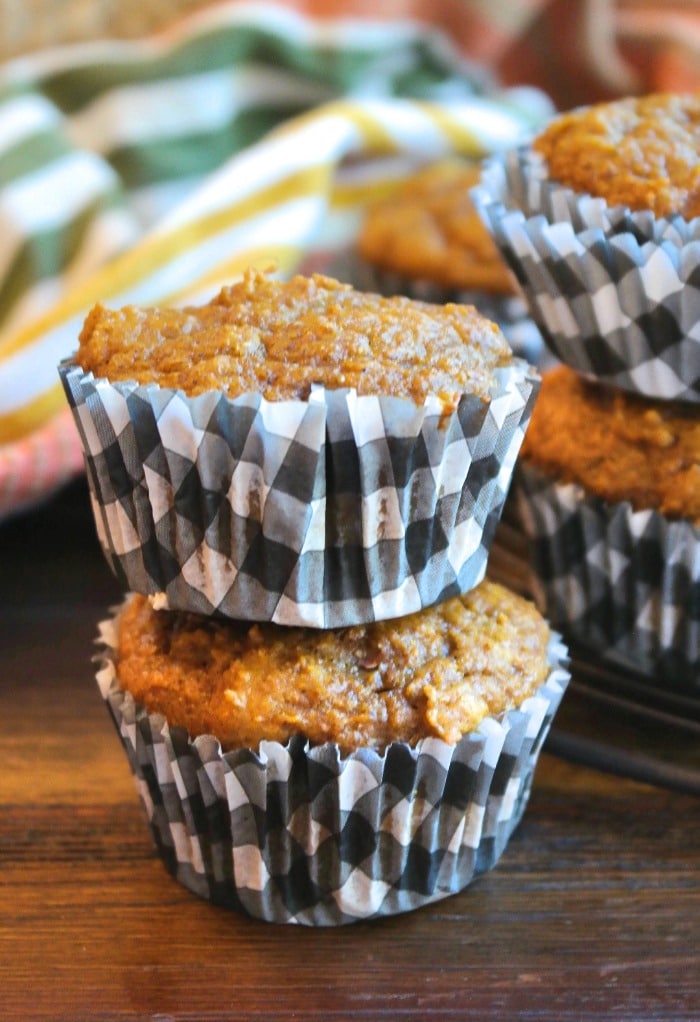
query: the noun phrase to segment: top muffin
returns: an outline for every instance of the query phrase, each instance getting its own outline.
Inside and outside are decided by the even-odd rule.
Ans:
[[[494,294],[511,295],[515,290],[515,281],[471,201],[469,192],[480,180],[480,165],[449,158],[430,165],[406,179],[396,192],[369,209],[358,236],[358,252],[369,264],[402,274],[411,279],[426,279],[448,288],[481,289]]]
[[[469,306],[438,305],[361,293],[330,278],[298,276],[284,283],[252,270],[203,307],[93,309],[84,324],[76,357],[63,361],[59,371],[84,444],[98,532],[108,560],[126,588],[158,597],[160,607],[255,621],[329,628],[400,616],[470,589],[483,578],[489,548],[539,385],[538,374],[514,355],[498,327]]]
[[[495,370],[512,362],[512,352],[500,329],[470,306],[431,305],[399,297],[388,298],[362,293],[325,276],[295,277],[284,283],[251,269],[241,281],[225,288],[209,303],[200,307],[146,309],[129,306],[113,311],[98,304],[86,318],[76,359],[83,370],[112,381],[129,380],[180,389],[191,396],[218,390],[232,397],[253,391],[272,401],[308,398],[313,384],[329,389],[354,388],[358,394],[381,394],[411,399],[420,405],[430,393],[439,396],[447,407],[455,407],[462,392],[488,397],[494,386]]]
[[[659,93],[640,97],[630,97],[577,109],[554,119],[533,142],[533,148],[546,159],[550,178],[576,191],[603,198],[611,205],[624,205],[634,210],[649,209],[659,218],[677,214],[688,220],[700,215],[700,94]]]

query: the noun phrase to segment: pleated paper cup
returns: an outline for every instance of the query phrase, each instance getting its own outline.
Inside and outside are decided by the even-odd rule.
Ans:
[[[352,390],[313,390],[308,401],[271,402],[251,393],[234,399],[213,392],[190,398],[179,391],[96,379],[68,360],[59,369],[83,444],[98,536],[107,559],[124,589],[156,596],[160,607],[248,620],[317,627],[337,627],[408,614],[475,587],[484,576],[488,554],[541,379],[520,359],[495,372],[496,382],[489,399],[463,394],[455,411],[446,412],[439,398],[428,398],[423,405],[392,397],[359,396]]]
[[[183,729],[170,726],[161,714],[150,713],[120,687],[115,651],[119,612],[99,626],[104,654],[97,681],[128,758],[158,851],[168,871],[189,890],[209,901],[269,922],[332,926],[406,912],[458,892],[496,864],[527,805],[539,753],[569,679],[566,650],[557,636],[549,645],[549,678],[518,708],[488,719],[454,746],[437,739],[424,739],[414,747],[396,743],[382,753],[364,747],[344,756],[333,743],[311,748],[301,737],[284,744],[263,741],[258,748],[223,752],[218,741],[208,734],[191,739]]]
[[[486,161],[481,185],[472,191],[473,202],[519,282],[531,315],[555,357],[584,375],[652,398],[700,402],[700,220],[662,219],[621,207],[608,207],[603,200],[573,192],[547,180],[537,155],[528,150],[517,150]]]
[[[642,673],[661,687],[700,693],[700,529],[688,521],[668,519],[654,509],[635,511],[628,502],[610,504],[586,493],[580,485],[558,483],[522,460],[517,469],[514,491],[520,516],[529,543],[533,592],[538,607],[567,638],[613,662]]]

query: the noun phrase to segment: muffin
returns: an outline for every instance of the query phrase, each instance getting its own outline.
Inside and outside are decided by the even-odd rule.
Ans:
[[[648,210],[657,218],[680,217],[689,222],[700,215],[700,168],[697,163],[700,150],[700,94],[678,94],[665,93],[621,99],[578,109],[555,117],[533,141],[532,148],[545,160],[548,178],[578,193],[603,198],[608,207],[621,206],[634,210]]]
[[[575,110],[555,118],[528,146],[487,162],[481,184],[472,191],[472,199],[520,283],[532,316],[555,356],[585,375],[651,398],[700,402],[700,94],[662,94],[622,99]]]
[[[149,598],[133,594],[100,630],[105,656],[97,678],[129,759],[157,847],[170,873],[201,897],[269,921],[331,926],[406,911],[455,893],[496,863],[526,806],[538,754],[568,680],[565,648],[529,602],[487,579],[469,593],[402,619],[331,631],[255,624],[154,609]]]
[[[514,350],[534,363],[542,353],[541,337],[529,316],[515,279],[473,205],[469,193],[480,180],[480,164],[453,157],[429,164],[410,175],[389,195],[369,208],[360,227],[357,242],[359,260],[358,279],[364,288],[437,302],[452,301],[476,305],[480,312],[498,323]]]
[[[203,306],[180,309],[95,308],[86,319],[76,356],[60,365],[60,373],[82,439],[98,534],[107,558],[124,589],[156,596],[161,607],[238,618],[326,628],[401,616],[467,590],[483,579],[488,552],[540,380],[526,363],[514,357],[500,329],[470,307],[427,303],[360,293],[327,277],[296,277],[286,283],[252,271]]]
[[[514,492],[530,547],[534,593],[539,607],[566,638],[610,660],[648,675],[659,685],[697,691],[700,680],[700,409],[689,403],[656,401],[593,383],[563,365],[545,374],[538,402],[518,467]]]

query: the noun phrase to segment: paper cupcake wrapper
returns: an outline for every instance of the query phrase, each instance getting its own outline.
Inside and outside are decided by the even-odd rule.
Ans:
[[[485,163],[481,185],[471,192],[473,202],[517,279],[534,320],[555,357],[588,377],[650,397],[700,402],[700,218],[693,222],[652,220],[649,216],[606,206],[601,200],[553,187],[527,175],[531,164],[517,151]]]
[[[358,396],[353,390],[314,389],[308,401],[267,402],[258,394],[232,399],[216,392],[189,398],[177,391],[127,383],[114,385],[84,373],[70,361],[59,369],[83,444],[98,535],[109,564],[125,589],[158,596],[159,606],[242,619],[321,627],[336,627],[408,614],[474,587],[484,576],[488,553],[539,386],[539,376],[520,360],[497,373],[497,384],[490,400],[464,394],[455,413],[447,415],[438,399],[428,398],[422,407],[404,399]]]
[[[496,864],[526,807],[539,753],[568,681],[567,652],[557,636],[549,643],[550,673],[545,683],[517,709],[486,721],[455,745],[427,738],[414,747],[396,743],[381,754],[367,747],[345,756],[332,744],[311,748],[301,737],[286,744],[262,742],[259,748],[223,753],[217,739],[203,735],[191,740],[181,728],[171,728],[160,714],[150,714],[120,687],[113,657],[116,617],[99,626],[106,653],[97,681],[126,751],[159,854],[171,874],[195,895],[269,922],[330,926],[405,912],[455,893]]]
[[[600,228],[608,235],[630,233],[640,241],[667,242],[678,247],[700,240],[700,217],[689,221],[680,216],[656,217],[651,210],[633,210],[623,205],[610,205],[602,198],[579,192],[549,178],[547,164],[542,155],[526,145],[491,158],[485,162],[482,182],[490,191],[495,184],[498,191],[498,201],[503,201],[509,208],[521,210],[527,218],[542,214],[549,223],[568,222],[579,232],[592,228]]]
[[[644,673],[664,688],[700,689],[700,530],[689,522],[669,520],[655,510],[634,511],[629,503],[610,504],[586,494],[579,485],[555,483],[530,465],[520,462],[513,488],[523,526],[529,540],[533,593],[539,608],[565,637],[603,655],[607,659]]]
[[[381,294],[386,296],[403,295],[416,300],[439,304],[454,303],[475,306],[484,317],[498,324],[515,354],[533,365],[540,365],[544,346],[541,333],[530,315],[524,298],[517,294],[502,294],[462,287],[451,287],[426,279],[413,279],[397,272],[374,266],[359,258],[352,263],[349,280],[357,289]]]

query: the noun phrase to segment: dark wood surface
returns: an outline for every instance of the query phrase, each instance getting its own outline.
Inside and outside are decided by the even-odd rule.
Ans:
[[[542,756],[527,814],[495,870],[463,892],[432,907],[380,922],[330,930],[276,926],[253,921],[202,902],[169,878],[155,853],[123,754],[96,688],[91,660],[97,622],[120,594],[98,550],[83,484],[81,480],[37,510],[0,524],[0,734],[0,1018],[10,1020],[269,1020],[496,1019],[541,1022],[681,1022],[700,1019],[700,800],[689,791],[645,784],[555,755],[556,731]],[[683,764],[697,762],[698,738],[612,711],[571,686],[557,721],[559,731],[642,751]]]

